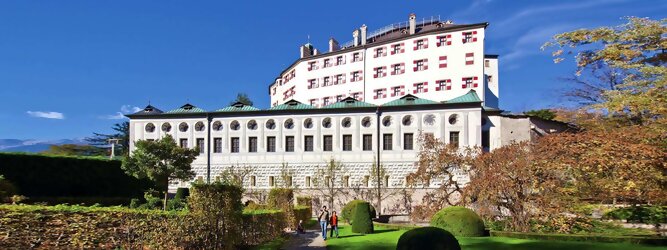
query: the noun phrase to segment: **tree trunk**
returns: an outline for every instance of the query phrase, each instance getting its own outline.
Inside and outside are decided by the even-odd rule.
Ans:
[[[168,192],[168,184],[169,186],[168,178],[166,178],[165,185],[166,185],[165,188],[164,197],[163,206],[163,210],[166,211],[167,209]]]

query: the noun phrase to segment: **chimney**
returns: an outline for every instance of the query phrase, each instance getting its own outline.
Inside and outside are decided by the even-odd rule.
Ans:
[[[336,41],[332,36],[329,41],[329,52],[333,52],[339,50],[340,48],[338,41]]]
[[[359,30],[357,29],[353,31],[353,42],[354,46],[358,46],[359,44]]]
[[[313,55],[313,46],[309,43],[306,44],[301,46],[300,49],[300,58],[308,57]]]
[[[410,35],[415,34],[416,26],[416,15],[413,13],[412,12],[409,16],[409,33]]]
[[[320,54],[318,49],[313,49],[313,55],[319,55]]]
[[[367,40],[367,27],[364,23],[360,28],[361,32],[361,45],[365,45]]]

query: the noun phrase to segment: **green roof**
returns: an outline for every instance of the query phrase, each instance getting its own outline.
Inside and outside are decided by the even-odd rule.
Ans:
[[[270,110],[295,110],[312,109],[316,109],[313,106],[301,103],[301,102],[295,100],[291,100],[287,102],[280,105],[278,105],[269,109]]]
[[[240,102],[236,102],[236,103],[224,108],[216,110],[216,112],[236,112],[251,111],[255,111],[260,110],[257,108],[252,106],[246,105],[245,104]]]
[[[200,108],[194,106],[188,103],[184,105],[179,108],[165,112],[166,113],[201,113],[206,112],[206,111]]]
[[[351,97],[348,97],[338,102],[322,107],[322,109],[327,109],[348,108],[355,108],[372,107],[376,107],[378,106],[372,104],[357,100]]]
[[[397,106],[414,105],[435,104],[439,103],[431,100],[419,98],[413,95],[409,94],[397,99],[389,102],[382,105],[383,106]]]
[[[481,102],[481,100],[474,90],[470,90],[467,94],[460,96],[444,102],[445,103],[464,103],[477,102]]]

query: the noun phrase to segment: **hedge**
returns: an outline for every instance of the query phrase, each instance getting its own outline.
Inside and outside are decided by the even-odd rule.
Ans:
[[[512,232],[502,231],[490,231],[490,235],[494,237],[506,237],[524,239],[549,240],[564,241],[575,241],[592,242],[615,243],[643,244],[652,245],[667,245],[667,237],[660,237],[624,236],[595,235],[593,234],[588,235],[580,234],[553,234],[531,233]]]
[[[437,250],[462,250],[455,236],[446,230],[436,227],[423,227],[409,230],[401,235],[397,243],[396,250],[420,250],[424,249]]]
[[[312,208],[309,206],[302,206],[298,205],[294,207],[294,214],[297,222],[297,224],[299,220],[306,222],[312,218]]]
[[[298,221],[294,213],[294,194],[292,189],[288,188],[274,188],[270,190],[268,197],[267,202],[268,207],[272,209],[279,209],[285,212],[286,219],[288,223],[287,227],[292,228],[296,228]]]
[[[340,214],[340,216],[341,220],[351,224],[352,223],[352,219],[356,206],[360,203],[368,203],[368,202],[361,200],[352,200],[347,203],[343,208]],[[376,216],[376,211],[374,207],[369,202],[370,208],[369,214],[370,218],[375,218]]]
[[[357,204],[355,208],[353,213],[352,226],[352,232],[357,233],[365,234],[369,234],[374,232],[374,228],[372,220],[370,216],[370,204],[366,202],[362,202]]]
[[[485,226],[483,221],[473,210],[460,206],[452,206],[441,209],[431,218],[430,225],[441,228],[451,233],[456,236],[475,237],[484,236],[485,232]]]
[[[144,190],[155,186],[149,180],[141,180],[126,174],[121,168],[121,161],[87,157],[50,156],[21,153],[0,153],[0,161],[2,165],[0,173],[18,189],[19,194],[29,197],[133,197],[142,197]]]

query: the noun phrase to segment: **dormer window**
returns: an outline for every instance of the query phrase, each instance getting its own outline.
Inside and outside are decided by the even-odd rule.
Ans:
[[[345,101],[347,105],[348,104],[352,104],[356,101],[352,99],[349,99]]]

